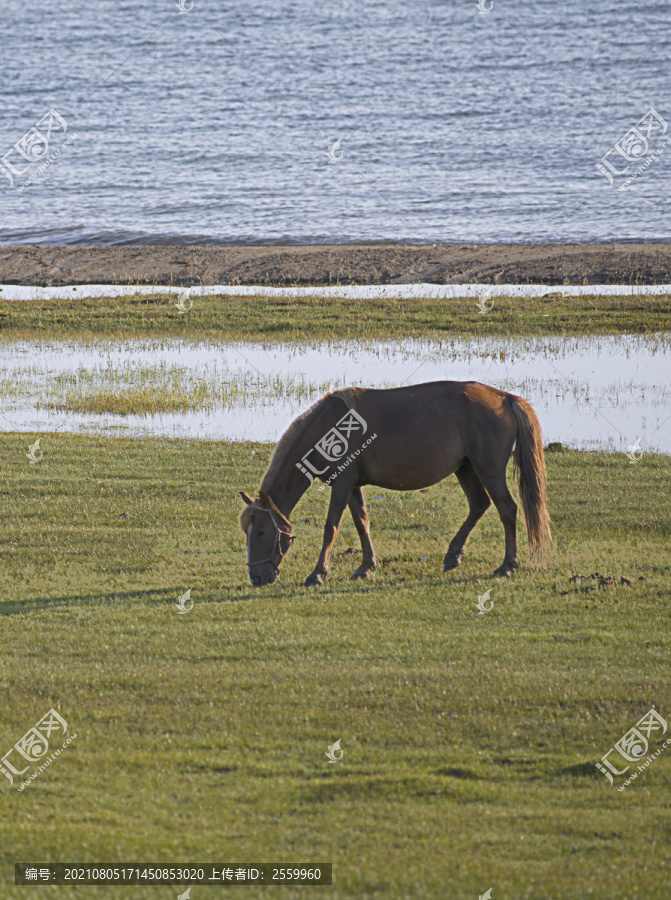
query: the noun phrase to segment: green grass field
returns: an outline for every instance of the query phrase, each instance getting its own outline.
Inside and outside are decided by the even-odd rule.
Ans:
[[[492,295],[493,309],[485,314],[479,312],[474,297],[449,300],[355,300],[308,297],[289,298],[204,296],[193,298],[193,308],[185,315],[174,307],[178,298],[174,294],[136,295],[117,298],[78,298],[23,302],[0,301],[0,340],[77,338],[82,339],[141,337],[187,337],[191,339],[294,341],[416,337],[475,336],[580,335],[630,333],[647,334],[671,331],[671,297],[667,295],[599,296],[561,297],[561,291],[548,287],[548,296],[531,300]]]
[[[529,568],[525,536],[520,528],[522,568],[513,578],[496,581],[490,575],[503,558],[503,532],[492,509],[474,531],[461,569],[442,576],[441,559],[467,508],[454,476],[423,494],[365,489],[380,568],[367,584],[348,580],[359,558],[344,551],[358,544],[353,523],[345,518],[327,582],[318,590],[301,587],[318,554],[329,492],[309,491],[291,516],[297,539],[282,568],[282,582],[255,592],[247,581],[238,489],[255,494],[272,452],[268,445],[41,435],[42,461],[30,465],[25,455],[34,435],[0,434],[0,574],[2,627],[0,753],[4,753],[53,706],[78,738],[21,794],[2,779],[0,831],[2,897],[24,897],[29,889],[13,886],[13,862],[334,863],[333,887],[245,887],[244,897],[451,898],[474,900],[492,887],[491,900],[530,898],[667,898],[671,865],[671,755],[663,754],[623,793],[610,786],[594,765],[652,706],[670,720],[671,458],[646,455],[634,466],[623,455],[569,452],[547,454],[550,505],[556,546],[547,571]],[[44,897],[176,898],[184,887],[42,887]],[[597,572],[619,582],[609,587],[570,579]],[[475,601],[490,587],[493,610],[479,615]],[[182,616],[174,604],[188,588],[195,606]],[[343,760],[330,765],[324,752],[340,738]],[[191,900],[219,896],[215,887],[192,887]],[[35,314],[25,303],[17,316]]]

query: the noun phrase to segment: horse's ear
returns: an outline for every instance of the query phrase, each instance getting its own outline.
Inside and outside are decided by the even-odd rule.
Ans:
[[[264,508],[269,508],[271,504],[270,498],[265,491],[259,490],[259,497],[261,504]]]
[[[246,505],[252,505],[253,501],[251,497],[244,491],[240,491],[239,493]]]

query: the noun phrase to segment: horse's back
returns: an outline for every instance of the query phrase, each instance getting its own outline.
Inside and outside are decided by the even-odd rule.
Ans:
[[[443,423],[450,428],[462,423],[469,427],[477,420],[493,424],[496,419],[508,418],[511,407],[508,401],[512,396],[498,389],[473,381],[438,381],[389,389],[361,389],[356,396],[356,408],[364,417],[367,411],[373,419],[378,415],[389,417],[399,425],[406,425],[410,422],[416,426],[421,422]]]
[[[370,434],[376,434],[376,439],[366,450],[365,466],[367,474],[373,483],[399,489],[415,489],[442,480],[461,466],[467,458],[475,463],[481,460],[488,467],[504,455],[507,463],[516,434],[515,418],[506,393],[476,382],[441,381],[386,390],[366,389],[356,395],[356,409],[366,421]]]

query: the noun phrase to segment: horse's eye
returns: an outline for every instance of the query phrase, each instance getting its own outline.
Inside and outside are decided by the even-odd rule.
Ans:
[[[266,533],[265,532],[264,530],[260,530],[258,533],[258,536],[262,536]]]

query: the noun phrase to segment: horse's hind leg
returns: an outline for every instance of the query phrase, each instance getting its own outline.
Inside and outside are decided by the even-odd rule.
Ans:
[[[363,493],[360,487],[353,488],[349,501],[349,508],[361,542],[363,557],[362,565],[351,575],[352,579],[369,577],[369,573],[375,568],[377,562],[370,537],[370,525],[365,505]]]
[[[493,477],[482,477],[482,482],[496,507],[504,527],[505,537],[505,556],[502,565],[494,571],[494,575],[501,576],[510,575],[512,571],[520,566],[517,550],[516,529],[517,505],[507,487],[505,469],[501,475]]]
[[[469,514],[450,544],[443,565],[443,573],[456,567],[460,564],[466,540],[476,524],[492,503],[490,498],[482,483],[468,460],[455,472],[455,474],[469,502]]]

